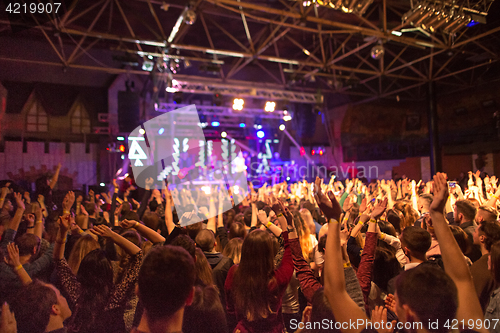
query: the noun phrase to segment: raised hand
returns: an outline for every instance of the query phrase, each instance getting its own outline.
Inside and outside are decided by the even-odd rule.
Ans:
[[[82,195],[78,195],[78,197],[76,199],[77,204],[81,203],[83,200],[83,199]]]
[[[359,212],[360,214],[364,213],[367,207],[367,201],[366,196],[364,199],[363,197],[361,204],[359,208]]]
[[[104,225],[97,225],[90,229],[90,231],[95,235],[107,238],[109,238],[113,237],[114,232],[108,227]]]
[[[65,235],[70,228],[73,221],[75,220],[70,216],[72,215],[68,215],[64,216],[60,216],[57,222],[59,226],[61,234],[63,234]]]
[[[376,219],[376,220],[380,218],[387,208],[388,198],[385,198],[384,200],[380,202],[376,205],[375,206],[371,214],[371,218]]]
[[[13,312],[11,312],[9,306],[7,302],[4,302],[2,306],[1,316],[0,321],[0,332],[3,333],[17,333],[17,323]]]
[[[125,219],[120,222],[120,227],[127,229],[129,228],[133,228],[137,222],[138,221],[133,220],[129,220]]]
[[[62,206],[63,206],[63,211],[69,212],[74,203],[75,199],[75,195],[73,191],[69,191],[64,198]]]
[[[473,175],[472,171],[469,171],[468,174],[469,177],[468,182],[468,186],[469,188],[475,185],[474,184],[474,183],[472,175]]]
[[[37,222],[38,221],[42,221],[43,216],[42,213],[42,209],[37,203],[31,205],[34,207],[34,214]]]
[[[26,217],[26,219],[28,223],[29,226],[30,224],[30,226],[34,225],[35,221],[35,215],[33,214],[27,214]]]
[[[40,194],[39,193],[37,200],[38,201],[40,205],[44,205],[44,196]]]
[[[396,327],[397,320],[392,321],[391,326],[387,321],[387,310],[385,307],[381,306],[376,306],[374,310],[372,310],[372,318],[371,322],[374,323],[380,323],[380,328],[376,329],[378,333],[392,333]]]
[[[396,311],[396,302],[393,294],[388,294],[385,300],[385,307],[395,313]]]
[[[154,179],[152,177],[148,177],[150,178],[147,178],[145,182],[145,186],[146,190],[150,190],[154,183]]]
[[[344,229],[340,231],[340,245],[343,246],[348,242],[350,235],[350,230],[346,228],[344,228]]]
[[[10,183],[6,183],[1,189],[1,197],[4,198],[5,198],[10,191],[9,187],[10,185]]]
[[[431,210],[438,212],[443,213],[449,194],[448,185],[442,173],[438,173],[433,177],[434,181],[434,197],[430,207]]]
[[[260,210],[257,215],[259,221],[264,225],[265,225],[269,222],[268,219],[267,215],[265,211]]]
[[[6,264],[12,267],[16,267],[20,265],[21,265],[19,257],[19,251],[18,246],[14,243],[13,242],[7,245],[8,258],[4,256],[4,260]]]
[[[26,205],[27,204],[30,204],[31,202],[31,200],[29,192],[24,192],[23,196],[25,200]]]
[[[332,192],[328,192],[329,198],[321,191],[321,181],[319,177],[317,177],[315,183],[315,193],[314,197],[317,202],[319,207],[328,219],[334,219],[339,221],[341,216],[342,210],[338,202]]]
[[[23,200],[22,199],[22,195],[19,193],[14,193],[14,197],[16,202],[17,208],[18,209],[26,210],[25,209],[25,205]]]

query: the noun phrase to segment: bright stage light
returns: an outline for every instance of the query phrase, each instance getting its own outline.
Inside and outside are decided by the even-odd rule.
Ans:
[[[285,129],[285,125],[284,124],[280,124],[279,126],[279,130],[282,131],[286,130]]]
[[[223,138],[226,138],[227,136],[227,134],[224,130],[221,134],[222,139]]]
[[[220,123],[217,121],[212,121],[211,125],[214,127],[216,127],[220,126]]]
[[[256,136],[257,134],[257,137],[261,139],[265,137],[265,132],[261,130],[258,130]]]
[[[239,188],[236,184],[233,188],[233,193],[235,194],[239,194]]]
[[[145,134],[145,130],[141,128],[139,131],[140,134],[143,135]]]
[[[121,136],[118,136],[117,139],[119,141],[125,141],[125,137]]]
[[[246,126],[246,124],[244,123],[240,123],[239,126],[241,128],[245,128]]]
[[[119,147],[119,151],[121,152],[125,152],[125,146],[124,145],[120,145]]]
[[[263,109],[267,112],[274,112],[275,110],[276,104],[275,102],[268,101],[265,105],[265,109]]]
[[[243,109],[244,101],[243,99],[239,98],[235,98],[233,102],[233,110],[241,111]]]
[[[100,185],[102,187],[106,186],[105,185],[105,183],[101,182]]]
[[[165,129],[164,128],[160,128],[158,132],[159,135],[162,135],[164,133]]]
[[[210,195],[211,194],[211,190],[210,186],[202,186],[201,189],[206,195]]]

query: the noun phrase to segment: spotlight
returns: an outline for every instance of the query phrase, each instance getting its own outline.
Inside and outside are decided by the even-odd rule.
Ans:
[[[284,115],[283,119],[284,121],[288,121],[292,120],[292,117],[289,115]]]
[[[244,101],[243,99],[239,98],[235,98],[233,102],[233,110],[241,111],[243,109]]]
[[[227,136],[227,132],[223,131],[221,134],[222,139],[223,138],[226,138]]]
[[[214,128],[215,127],[221,126],[220,125],[219,121],[212,121],[211,124]]]
[[[216,106],[221,106],[222,104],[222,97],[219,93],[215,93],[213,97],[213,104]]]
[[[102,187],[106,186],[105,185],[105,183],[101,182],[100,185]]]
[[[245,128],[246,126],[246,124],[244,123],[240,123],[239,126],[241,128]]]
[[[319,156],[320,154],[321,156],[324,154],[323,150],[320,150],[319,152]]]
[[[125,159],[125,155],[123,153],[121,156],[122,161],[123,160]]]
[[[159,129],[158,134],[161,135],[164,133],[165,129],[163,127]]]
[[[185,13],[184,18],[184,22],[188,25],[192,25],[195,23],[197,14],[191,9],[188,9]]]
[[[139,133],[142,135],[146,134],[145,133],[145,131],[142,127],[140,130],[139,128]]]
[[[265,110],[267,112],[273,112],[275,111],[276,103],[271,101],[267,101],[265,105],[264,111]]]
[[[117,141],[125,141],[125,137],[121,136],[118,136],[117,139]]]
[[[259,130],[259,132],[258,130],[256,134],[257,136],[257,137],[261,139],[265,137],[265,132],[261,130]]]
[[[285,129],[285,125],[284,124],[280,124],[279,126],[279,130],[282,131],[286,130]]]
[[[316,151],[314,150],[312,150],[311,153],[311,155],[315,155]]]
[[[119,147],[119,151],[121,152],[125,152],[125,146],[124,145],[120,145]]]
[[[175,92],[173,96],[173,100],[175,104],[178,104],[182,103],[183,98],[183,94],[184,93],[176,91],[178,92]]]

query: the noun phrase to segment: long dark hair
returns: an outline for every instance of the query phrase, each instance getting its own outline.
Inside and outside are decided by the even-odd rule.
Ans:
[[[83,259],[80,265],[77,275],[77,280],[81,283],[82,290],[77,302],[77,307],[72,319],[70,326],[74,331],[83,332],[98,332],[101,324],[96,322],[97,318],[102,316],[110,294],[113,284],[113,270],[110,262],[106,257],[104,251],[97,249],[88,253]]]
[[[491,271],[495,284],[496,287],[500,286],[500,241],[498,241],[492,245],[490,253]]]
[[[242,246],[241,257],[240,263],[235,273],[232,287],[234,300],[237,311],[250,321],[262,318],[266,318],[271,311],[270,305],[273,300],[272,295],[269,291],[269,286],[275,283],[273,258],[274,248],[271,237],[267,231],[257,230],[253,230],[245,239]]]

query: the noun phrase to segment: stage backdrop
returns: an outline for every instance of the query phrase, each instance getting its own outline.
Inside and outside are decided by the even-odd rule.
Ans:
[[[97,173],[97,156],[98,144],[89,144],[87,151],[84,143],[71,143],[67,144],[49,142],[47,148],[45,142],[26,142],[23,148],[23,142],[5,141],[4,152],[0,152],[0,179],[11,179],[15,181],[18,179],[26,179],[33,182],[43,174],[49,171],[53,172],[58,163],[62,164],[59,181],[58,188],[62,190],[79,189],[83,184],[92,185],[96,185],[98,180]]]

